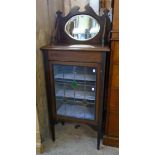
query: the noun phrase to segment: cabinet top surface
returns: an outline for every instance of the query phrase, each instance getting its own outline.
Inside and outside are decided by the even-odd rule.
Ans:
[[[62,45],[58,44],[60,45],[49,45],[41,47],[41,50],[51,50],[66,51],[80,51],[78,50],[83,51],[92,51],[93,53],[93,51],[97,52],[95,51],[104,52],[110,52],[110,48],[108,46],[94,45],[82,44],[66,45]]]

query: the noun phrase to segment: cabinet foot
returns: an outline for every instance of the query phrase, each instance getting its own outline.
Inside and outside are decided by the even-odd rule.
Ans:
[[[52,140],[55,141],[55,127],[54,123],[52,123],[51,128]]]
[[[64,120],[63,122],[62,120],[61,123],[64,127],[65,123]]]
[[[81,125],[75,125],[75,127],[77,130],[80,126]]]
[[[100,134],[98,132],[97,141],[97,150],[101,149],[100,148]]]

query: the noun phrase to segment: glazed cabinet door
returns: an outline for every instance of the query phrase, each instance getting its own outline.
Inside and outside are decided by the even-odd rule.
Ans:
[[[51,62],[50,64],[51,78],[53,86],[54,92],[54,112],[56,116],[67,117],[75,119],[78,119],[92,121],[97,121],[98,117],[98,85],[99,71],[99,65],[95,63],[90,63],[92,64],[86,63],[81,64],[75,63],[65,62],[64,64],[61,62]]]

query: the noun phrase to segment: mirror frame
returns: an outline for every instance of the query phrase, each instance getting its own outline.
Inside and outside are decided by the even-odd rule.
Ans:
[[[92,8],[88,5],[85,6],[85,11],[79,12],[80,8],[79,6],[76,6],[72,8],[68,14],[69,15],[63,16],[63,14],[61,11],[57,11],[56,13],[57,15],[55,25],[54,34],[54,38],[51,38],[51,43],[58,44],[103,44],[104,41],[104,45],[109,44],[110,39],[111,23],[108,13],[110,11],[107,9],[104,10],[104,14],[102,16],[98,16]],[[100,25],[100,29],[97,35],[94,37],[88,40],[76,40],[70,37],[65,31],[65,26],[68,21],[73,17],[77,15],[88,15],[95,19],[98,23]]]

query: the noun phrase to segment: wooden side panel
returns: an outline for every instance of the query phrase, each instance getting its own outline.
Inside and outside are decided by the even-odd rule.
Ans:
[[[117,89],[111,89],[111,94],[109,104],[110,102],[109,107],[109,111],[117,114],[119,113],[119,90]]]
[[[108,136],[114,137],[118,137],[119,133],[119,126],[118,125],[119,121],[119,117],[118,119],[119,115],[113,112],[109,113],[108,112],[109,121],[108,130],[107,128],[108,132]]]
[[[114,64],[113,63],[112,70],[112,74],[111,81],[112,79],[111,87],[114,88],[119,88],[119,66]]]
[[[118,50],[114,48],[112,50],[111,62],[110,67],[110,78],[108,91],[107,110],[106,127],[105,134],[103,142],[105,145],[116,146],[118,147],[119,145],[119,67],[118,60],[115,59],[116,64],[115,62],[114,64],[114,55],[113,53]],[[117,44],[120,42],[116,41],[113,41],[112,44],[112,48],[113,47],[118,47],[118,45],[113,45],[113,44]]]
[[[110,73],[110,77],[109,86],[108,95],[107,112],[106,127],[105,134],[103,142],[105,145],[116,146],[118,147],[119,143],[119,69],[118,60],[115,64],[114,61],[114,57],[113,54],[111,58]],[[113,41],[112,44],[117,44],[120,42],[116,41]],[[115,50],[116,52],[115,48],[111,50],[114,54]],[[118,47],[118,45],[115,46],[111,45],[114,47]]]
[[[103,144],[117,147],[119,146],[119,8],[118,10],[119,4],[119,0],[114,0],[114,6],[113,11],[114,9],[113,20],[113,25],[111,43],[111,51],[110,66],[109,85],[108,90],[107,109],[107,116],[106,121],[105,134],[103,138]]]
[[[113,30],[119,30],[119,0],[114,0],[114,8],[113,21]]]
[[[118,44],[116,40],[115,42],[117,43],[115,43],[113,48],[116,50],[113,52],[113,63],[117,65],[119,64],[119,42]]]
[[[119,147],[119,139],[114,137],[106,136],[105,134],[103,141],[104,145],[107,145],[115,147]]]

